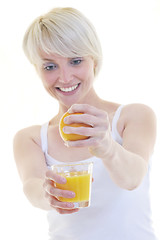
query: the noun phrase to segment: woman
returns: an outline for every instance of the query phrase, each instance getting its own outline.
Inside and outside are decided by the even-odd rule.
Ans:
[[[151,214],[149,198],[149,172],[150,160],[154,147],[156,135],[156,118],[153,112],[148,106],[141,104],[135,104],[123,105],[102,100],[96,93],[93,87],[94,81],[99,72],[102,60],[101,47],[93,26],[78,10],[70,8],[57,8],[42,16],[38,17],[31,25],[26,32],[23,44],[25,53],[30,61],[35,67],[47,92],[59,102],[59,113],[46,123],[41,126],[33,126],[20,130],[16,135],[14,141],[14,149],[15,159],[22,182],[25,195],[34,206],[48,211],[50,239],[81,239],[86,240],[90,239],[127,240],[156,240],[151,224]],[[74,192],[55,188],[53,182],[65,183],[66,179],[53,173],[49,168],[54,164],[66,162],[85,162],[92,159],[94,165],[91,207],[82,209],[75,209],[73,203],[59,201],[57,197],[62,196],[68,198],[74,198]],[[59,129],[59,122],[62,116],[67,110],[71,113],[83,112],[83,115],[71,115],[65,118],[65,123],[80,122],[87,123],[93,127],[78,128],[64,127],[64,133],[72,133],[89,136],[87,140],[70,141],[64,142],[60,136]]]

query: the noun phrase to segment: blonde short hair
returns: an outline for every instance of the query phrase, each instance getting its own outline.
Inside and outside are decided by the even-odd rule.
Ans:
[[[95,77],[97,74],[101,66],[102,56],[101,46],[99,41],[95,30],[93,26],[88,19],[77,10],[73,8],[55,8],[48,13],[37,18],[35,20],[29,27],[25,34],[23,42],[23,48],[26,55],[32,64],[37,65],[42,61],[41,53],[44,52],[48,54],[58,54],[62,56],[71,58],[78,57],[90,56],[94,59],[96,67],[95,68]]]

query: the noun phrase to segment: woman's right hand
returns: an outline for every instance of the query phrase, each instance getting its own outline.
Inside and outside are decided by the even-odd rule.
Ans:
[[[46,173],[46,175],[45,180],[43,185],[45,192],[45,197],[48,202],[48,204],[58,212],[58,213],[63,214],[69,214],[77,212],[80,209],[74,209],[74,203],[70,202],[63,202],[59,200],[58,201],[58,197],[71,198],[75,197],[75,193],[71,191],[59,189],[55,187],[55,183],[65,184],[66,183],[66,179],[63,177],[54,173],[53,171],[49,170]]]

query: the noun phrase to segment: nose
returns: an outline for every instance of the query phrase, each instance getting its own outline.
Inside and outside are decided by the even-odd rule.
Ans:
[[[71,69],[69,69],[66,65],[64,68],[64,66],[60,69],[59,82],[64,83],[68,83],[73,79]]]

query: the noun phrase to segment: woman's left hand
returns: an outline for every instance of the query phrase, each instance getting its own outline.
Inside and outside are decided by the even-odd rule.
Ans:
[[[111,153],[113,139],[112,141],[111,133],[110,124],[107,112],[87,104],[74,104],[68,111],[69,113],[73,113],[78,112],[83,113],[85,114],[78,115],[72,114],[74,115],[70,115],[65,118],[65,122],[66,124],[77,123],[84,123],[89,125],[92,127],[75,127],[65,126],[63,129],[64,133],[71,134],[78,134],[90,137],[89,138],[84,140],[71,141],[67,141],[66,140],[65,145],[69,147],[88,147],[91,153],[92,154],[100,158],[104,158],[107,154]]]

